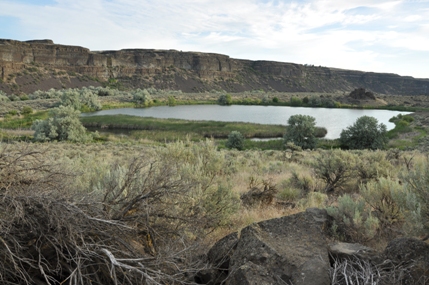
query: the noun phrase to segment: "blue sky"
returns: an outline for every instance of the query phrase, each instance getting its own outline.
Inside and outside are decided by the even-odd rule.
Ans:
[[[18,40],[43,39],[52,39],[55,43],[84,46],[92,50],[110,50],[126,48],[151,48],[220,53],[236,58],[259,60],[272,60],[376,72],[387,72],[429,79],[429,0],[305,0],[297,1],[275,0],[0,0],[0,37]]]

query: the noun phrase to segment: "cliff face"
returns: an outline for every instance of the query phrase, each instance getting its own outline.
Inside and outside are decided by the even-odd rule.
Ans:
[[[370,73],[364,72],[268,61],[254,61],[233,59],[225,55],[208,53],[184,52],[173,50],[129,49],[114,51],[93,52],[86,48],[54,44],[51,40],[39,40],[23,42],[11,40],[0,40],[0,89],[12,93],[27,92],[42,89],[86,86],[106,83],[136,88],[153,87],[167,89],[179,89],[185,92],[207,91],[213,89],[222,89],[232,92],[259,89],[286,92],[290,91],[323,92],[349,92],[356,88],[362,87],[377,93],[407,95],[420,95],[428,93],[429,79],[417,79],[410,77],[402,77],[395,74]]]

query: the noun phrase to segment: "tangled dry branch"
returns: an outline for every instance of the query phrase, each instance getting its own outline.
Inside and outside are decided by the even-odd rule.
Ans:
[[[389,260],[384,261],[382,264],[374,264],[367,260],[356,257],[351,258],[337,259],[333,259],[332,265],[330,270],[331,284],[336,285],[391,285],[414,284],[427,284],[427,280],[421,277],[417,280],[413,278],[411,271],[413,264],[412,260],[398,264],[396,264]]]
[[[182,181],[170,177],[172,169],[158,167],[156,161],[133,160],[124,170],[126,174],[122,184],[115,183],[113,178],[103,185],[102,195],[75,196],[66,194],[70,192],[68,180],[74,176],[63,169],[60,165],[49,161],[45,152],[28,148],[18,149],[3,148],[0,155],[0,284],[7,284],[147,284],[192,284],[191,276],[200,269],[197,261],[193,260],[193,251],[198,248],[198,243],[189,241],[179,227],[186,222],[179,219],[173,220],[168,215],[167,207],[174,210],[171,196],[183,193]]]

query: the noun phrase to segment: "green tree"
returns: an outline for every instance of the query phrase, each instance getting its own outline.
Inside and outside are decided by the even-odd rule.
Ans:
[[[292,142],[296,145],[301,147],[304,149],[314,149],[317,143],[317,139],[315,136],[315,118],[311,116],[305,115],[292,115],[288,120],[288,125],[286,129],[286,133],[284,136],[284,143]]]
[[[244,147],[244,138],[242,134],[240,132],[236,131],[232,131],[228,136],[228,140],[226,144],[227,147],[230,148],[235,148],[239,150],[242,150]]]
[[[175,106],[176,104],[176,100],[174,96],[168,96],[168,106]]]
[[[80,111],[76,110],[72,107],[68,106],[60,106],[60,107],[51,109],[49,118],[45,120],[37,120],[33,123],[32,128],[35,132],[34,137],[34,141],[47,141],[56,140],[60,141],[67,140],[75,142],[84,142],[92,139],[92,136],[86,133],[86,130],[81,123],[79,119],[80,115]]]
[[[224,95],[220,95],[218,99],[218,104],[223,105],[231,105],[232,103],[232,98],[230,94],[222,94]]]
[[[302,106],[302,102],[303,103],[301,99],[297,97],[291,97],[290,100],[290,105],[293,106]]]
[[[377,119],[373,117],[367,116],[363,116],[358,118],[354,124],[341,132],[340,137],[340,143],[343,148],[354,149],[370,149],[374,150],[379,149],[384,149],[388,141],[387,134],[387,130],[385,125],[381,123],[379,125]]]

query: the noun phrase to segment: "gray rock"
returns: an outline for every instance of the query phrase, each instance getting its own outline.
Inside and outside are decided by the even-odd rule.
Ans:
[[[216,242],[207,254],[207,260],[209,264],[209,268],[202,270],[195,275],[194,280],[197,284],[201,284],[216,285],[221,284],[228,276],[229,271],[230,259],[237,244],[238,240],[238,233],[233,233],[226,236],[220,240]]]
[[[234,270],[230,275],[228,279],[228,284],[253,285],[267,285],[280,284],[291,285],[288,283],[289,279],[287,276],[283,276],[285,280],[280,279],[279,276],[272,276],[268,269],[263,266],[258,265],[251,262],[247,262]]]
[[[217,242],[215,244],[209,251],[207,255],[210,263],[220,269],[229,269],[230,256],[231,257],[236,246],[238,242],[238,233],[233,233],[226,236]]]
[[[418,239],[405,237],[403,238],[398,238],[391,241],[386,248],[384,252],[385,263],[385,267],[391,270],[391,276],[395,276],[399,283],[398,284],[410,285],[423,284],[428,284],[429,280],[429,245],[423,241]],[[385,284],[389,284],[386,281]]]
[[[330,266],[325,231],[329,226],[330,221],[326,211],[314,208],[297,214],[269,220],[251,225],[242,230],[236,249],[231,257],[230,272],[226,285],[257,284],[274,284],[317,285],[330,284],[329,271]]]
[[[360,244],[352,243],[337,242],[329,245],[329,252],[333,259],[352,259],[357,258],[365,260],[373,260],[378,259],[379,253],[373,249]]]

